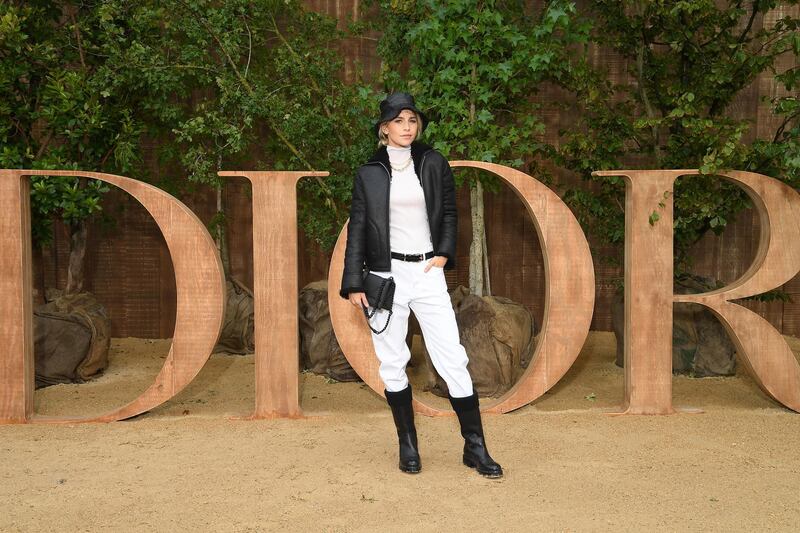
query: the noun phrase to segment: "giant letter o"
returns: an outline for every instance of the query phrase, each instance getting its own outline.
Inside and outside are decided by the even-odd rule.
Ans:
[[[499,176],[514,190],[526,206],[534,222],[543,252],[546,285],[543,323],[532,362],[514,386],[502,396],[484,406],[484,412],[505,413],[526,405],[539,397],[556,383],[574,363],[588,334],[594,305],[595,283],[593,267],[588,243],[579,224],[569,209],[554,192],[527,174],[502,165],[471,161],[456,161],[451,163],[451,167],[471,167],[483,169]],[[342,276],[346,237],[346,224],[334,249],[329,270],[328,299],[334,331],[345,356],[362,379],[376,392],[382,395],[383,386],[378,373],[378,364],[370,334],[362,313],[338,295],[338,291]],[[433,416],[446,414],[451,411],[434,408],[415,398],[415,407],[419,413]]]

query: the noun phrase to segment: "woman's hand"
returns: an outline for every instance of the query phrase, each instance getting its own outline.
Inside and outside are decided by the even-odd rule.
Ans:
[[[435,256],[430,259],[425,268],[424,271],[426,273],[433,267],[439,268],[443,268],[447,262],[449,258],[442,256]]]
[[[353,292],[349,294],[349,299],[350,303],[359,308],[362,304],[365,307],[369,307],[368,301],[364,292]]]

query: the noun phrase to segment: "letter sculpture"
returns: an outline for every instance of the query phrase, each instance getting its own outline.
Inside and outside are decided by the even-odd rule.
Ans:
[[[302,413],[299,403],[299,334],[298,309],[296,183],[303,176],[328,176],[328,172],[258,171],[223,171],[218,174],[224,177],[243,176],[252,183],[254,282],[255,366],[256,408],[251,418],[300,417]]]
[[[5,245],[0,260],[0,336],[5,348],[0,357],[0,423],[113,421],[131,417],[160,405],[183,389],[196,375],[207,360],[219,334],[225,307],[225,277],[214,243],[202,223],[182,202],[149,184],[119,176],[84,171],[0,170],[0,237]],[[163,233],[174,264],[177,293],[176,324],[170,353],[153,384],[131,403],[101,416],[82,418],[43,417],[33,414],[34,367],[33,362],[29,185],[27,176],[80,176],[112,183],[132,195],[149,211]],[[665,414],[673,412],[671,389],[672,302],[701,303],[713,311],[728,330],[744,363],[767,394],[790,409],[800,412],[800,366],[781,334],[760,316],[730,301],[774,289],[789,280],[800,270],[800,196],[785,184],[757,173],[730,171],[723,176],[746,189],[761,219],[761,236],[755,261],[742,277],[725,287],[702,294],[674,295],[672,241],[673,210],[672,189],[677,176],[697,174],[696,170],[597,171],[597,176],[622,176],[626,179],[625,306],[625,414]],[[256,404],[252,418],[299,417],[298,366],[296,183],[303,176],[327,176],[328,172],[269,172],[231,171],[220,176],[245,176],[253,185],[253,243],[255,276]],[[486,412],[504,413],[528,404],[552,387],[573,364],[588,334],[594,302],[594,274],[588,243],[575,217],[555,193],[526,174],[500,165],[470,161],[455,161],[451,166],[480,168],[497,174],[519,195],[533,220],[543,249],[546,282],[544,318],[533,360],[518,382],[505,395],[483,407]],[[335,247],[329,271],[329,302],[334,331],[347,358],[366,383],[380,395],[383,389],[369,332],[361,313],[338,295],[346,237],[344,228]],[[415,400],[415,408],[424,415],[442,415],[450,413]],[[653,210],[661,217],[651,224]]]
[[[673,302],[697,303],[708,307],[724,325],[736,346],[741,359],[764,392],[793,411],[800,411],[800,366],[780,333],[759,315],[729,300],[763,293],[788,282],[800,269],[800,197],[792,188],[772,178],[752,172],[732,171],[720,174],[745,190],[752,200],[760,219],[761,234],[755,261],[740,278],[727,286],[703,294],[673,295],[673,187],[675,179],[684,175],[698,174],[698,170],[647,170],[615,171],[594,172],[595,176],[623,176],[626,182],[625,229],[625,403],[622,412],[630,414],[668,414],[674,412],[672,404],[672,346]],[[659,213],[660,219],[650,224],[652,211]]]
[[[510,186],[525,204],[537,230],[544,258],[546,283],[543,322],[535,352],[530,364],[516,384],[501,397],[485,406],[484,411],[494,413],[504,413],[526,405],[540,396],[554,385],[566,372],[576,359],[588,334],[594,305],[595,281],[589,246],[579,224],[569,209],[554,192],[527,174],[502,165],[471,161],[454,161],[450,166],[480,168],[496,174]],[[382,394],[383,388],[378,372],[378,365],[369,331],[360,312],[338,295],[338,284],[342,277],[344,252],[347,235],[345,226],[335,246],[329,272],[328,298],[332,323],[338,340],[345,355],[358,374],[377,393]],[[420,413],[433,416],[451,413],[428,405],[415,398],[415,409]]]
[[[0,237],[4,241],[3,252],[0,256],[0,336],[4,344],[0,365],[0,423],[113,421],[131,417],[158,406],[182,390],[196,375],[207,360],[220,332],[224,310],[225,279],[222,266],[213,241],[201,221],[182,203],[167,193],[151,185],[125,177],[94,172],[39,170],[0,170]],[[109,413],[91,418],[42,417],[33,415],[34,366],[33,355],[30,215],[28,175],[52,176],[78,176],[100,180],[117,186],[132,195],[150,212],[164,236],[174,265],[177,294],[176,321],[172,344],[164,365],[149,388],[129,404]]]

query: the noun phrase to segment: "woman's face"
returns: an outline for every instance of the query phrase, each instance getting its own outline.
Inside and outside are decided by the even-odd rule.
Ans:
[[[419,126],[416,115],[412,110],[404,109],[396,118],[381,125],[381,129],[386,135],[388,139],[388,145],[396,147],[407,147],[416,139]]]

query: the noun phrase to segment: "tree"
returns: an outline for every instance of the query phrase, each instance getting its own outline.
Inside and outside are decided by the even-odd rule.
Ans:
[[[596,0],[590,3],[590,16],[595,22],[594,37],[599,44],[610,47],[629,62],[631,83],[613,85],[604,71],[589,67],[587,59],[574,63],[562,83],[575,94],[581,119],[575,127],[562,132],[562,143],[554,153],[556,161],[589,181],[593,170],[627,167],[640,168],[700,168],[700,175],[675,182],[675,239],[676,275],[692,268],[688,249],[710,230],[719,234],[750,201],[742,190],[715,177],[723,169],[743,169],[766,174],[800,187],[800,107],[797,98],[798,79],[797,58],[800,53],[799,19],[785,8],[799,4],[795,1],[716,2],[712,0],[665,2],[633,0]],[[583,222],[609,243],[621,243],[624,238],[624,189],[621,179],[596,181],[591,189],[571,189],[565,196]],[[731,117],[729,106],[742,91],[762,74],[772,74],[786,93],[765,102],[779,120],[775,131],[767,138],[753,139],[750,120]],[[787,60],[793,66],[780,71],[780,63]],[[658,214],[654,213],[650,223],[657,223]],[[766,15],[776,15],[773,23]]]
[[[336,48],[344,34],[329,17],[306,11],[299,2],[270,0],[230,0],[222,3],[205,0],[151,0],[133,8],[149,17],[160,16],[167,20],[157,40],[140,41],[141,49],[133,59],[142,73],[158,86],[164,71],[180,78],[184,93],[193,97],[184,99],[173,129],[175,153],[191,182],[215,187],[217,194],[217,214],[212,224],[227,272],[228,265],[223,198],[224,181],[216,175],[220,169],[240,165],[251,166],[254,158],[261,167],[297,170],[323,169],[331,171],[331,177],[300,182],[300,223],[308,235],[326,248],[330,248],[348,213],[345,208],[355,167],[366,158],[368,124],[365,109],[373,106],[370,91],[341,80],[342,60]]]
[[[347,215],[346,203],[354,170],[370,150],[369,117],[376,101],[370,89],[344,83],[340,76],[342,61],[335,48],[343,35],[332,19],[305,10],[299,2],[272,0],[215,2],[206,0],[100,0],[93,2],[39,0],[0,4],[0,136],[4,141],[0,161],[7,168],[71,168],[123,174],[152,182],[178,194],[195,185],[217,188],[217,215],[211,223],[227,270],[229,264],[224,229],[223,182],[215,173],[222,168],[241,165],[283,169],[331,169],[331,178],[305,181],[300,184],[300,220],[307,233],[325,247],[330,247]],[[34,234],[40,243],[49,239],[52,217],[59,216],[70,228],[72,240],[67,292],[82,290],[87,220],[101,210],[100,195],[109,189],[101,183],[79,178],[33,179]],[[170,180],[150,175],[144,161],[148,144],[156,144],[161,166],[185,170],[190,180]]]
[[[105,60],[98,51],[104,38],[101,16],[77,3],[37,0],[30,2],[7,2],[0,5],[0,136],[3,144],[0,163],[5,168],[29,168],[90,169],[106,172],[128,173],[141,162],[137,145],[143,127],[131,110],[141,105],[144,95],[114,87],[107,83],[111,73]],[[80,292],[84,283],[83,266],[87,234],[87,220],[101,210],[99,197],[109,189],[100,182],[83,179],[49,177],[32,179],[33,238],[41,245],[51,237],[50,223],[53,217],[61,218],[70,229],[71,242],[66,293]]]
[[[541,138],[544,128],[531,97],[545,81],[559,78],[572,46],[587,40],[586,26],[576,25],[572,17],[575,11],[574,4],[560,1],[547,2],[541,11],[533,14],[522,2],[463,0],[448,2],[423,1],[381,1],[380,27],[385,31],[378,49],[386,61],[385,84],[390,91],[403,89],[415,94],[422,108],[431,110],[432,120],[427,132],[435,147],[447,157],[485,161],[517,167],[529,166],[528,172],[543,176],[545,171],[535,160],[546,152]],[[478,295],[491,293],[483,216],[483,188],[497,189],[498,181],[485,174],[472,172],[456,174],[459,186],[466,179],[470,186],[473,237],[470,252],[470,291]]]

